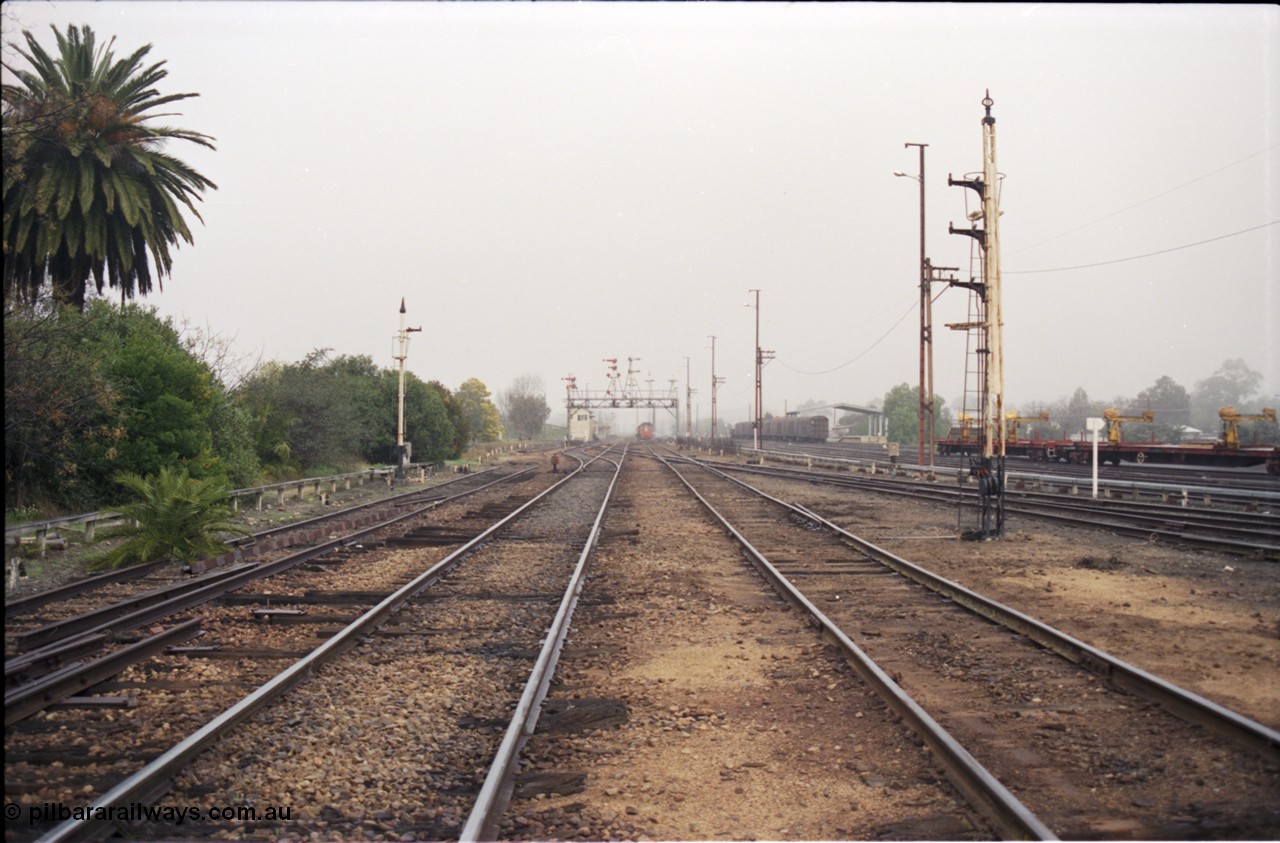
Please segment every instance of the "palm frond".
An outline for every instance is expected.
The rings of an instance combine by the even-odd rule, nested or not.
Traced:
[[[213,138],[202,133],[153,123],[159,107],[199,95],[190,93],[161,94],[156,86],[169,75],[162,62],[143,64],[152,47],[148,44],[117,60],[114,37],[103,46],[89,27],[68,26],[64,32],[53,27],[57,50],[50,54],[30,32],[23,32],[26,48],[14,47],[31,69],[11,68],[16,84],[4,84],[4,235],[5,241],[4,296],[35,299],[46,284],[67,301],[83,306],[85,289],[91,275],[101,292],[103,283],[119,288],[126,298],[151,291],[152,282],[171,272],[170,244],[194,242],[183,209],[201,219],[195,204],[215,183],[160,148],[171,139],[214,148]]]

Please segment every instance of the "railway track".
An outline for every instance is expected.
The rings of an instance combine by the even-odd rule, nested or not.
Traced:
[[[1108,464],[1099,466],[1099,475],[1102,479],[1172,485],[1213,486],[1232,492],[1275,491],[1280,487],[1280,478],[1267,472],[1264,467],[1246,468],[1218,468],[1202,466],[1150,465],[1142,466],[1127,463],[1117,466]],[[891,461],[885,446],[853,443],[811,443],[799,444],[770,442],[767,449],[793,453],[804,453],[840,459],[876,461],[883,464]],[[1039,462],[1020,457],[1007,457],[1006,468],[1010,473],[1039,474],[1082,480],[1091,479],[1092,467],[1061,462]],[[964,469],[969,467],[968,457],[935,455],[933,465],[950,469]],[[898,462],[906,464],[919,460],[917,448],[903,445]]]
[[[105,806],[159,803],[160,808],[200,807],[202,819],[139,815],[123,820],[130,839],[287,836],[320,839],[686,839],[760,836],[775,839],[990,839],[996,836],[1270,838],[1280,826],[1270,799],[1280,781],[1276,732],[1172,688],[1100,651],[1007,610],[961,608],[972,599],[944,582],[925,589],[892,558],[823,524],[813,510],[781,508],[703,465],[627,457],[620,479],[598,459],[524,515],[510,515],[514,501],[472,504],[462,520],[407,536],[383,551],[418,564],[372,589],[378,563],[361,554],[318,564],[312,575],[346,578],[254,586],[225,596],[210,610],[207,638],[122,675],[111,694],[133,682],[221,688],[233,698],[226,710],[187,719],[176,709],[135,710],[52,711],[7,730],[6,751],[29,735],[24,766],[7,770],[7,780],[59,779],[57,799]],[[675,476],[682,473],[760,556],[749,569]],[[92,823],[44,824],[10,838],[71,839],[95,830]],[[607,478],[621,490],[607,515],[598,507]],[[41,757],[38,746],[61,731],[70,743]],[[355,598],[361,586],[388,595],[372,606]],[[894,686],[910,692],[914,702],[880,701]],[[236,809],[231,818],[208,816],[218,806]],[[929,720],[946,728],[945,735],[921,729]],[[771,592],[758,578],[780,572]]]
[[[1258,837],[1274,833],[1278,819],[1270,797],[1280,785],[1280,734],[1143,673],[1104,653],[928,574],[842,531],[809,511],[790,507],[780,518],[778,501],[750,492],[745,485],[707,467],[671,464],[737,536],[766,577],[798,606],[823,617],[823,627],[852,654],[864,653],[869,660],[862,671],[867,680],[906,691],[931,717],[922,716],[903,703],[902,716],[940,723],[980,766],[974,769],[960,754],[948,767],[961,790],[975,795],[987,772],[1018,798],[1011,807],[991,795],[975,797],[995,809],[994,820],[1010,834],[1044,834],[1017,814],[1021,804],[1052,834],[1062,837],[1182,838],[1196,833],[1206,809],[1220,822]],[[1215,789],[1211,808],[1204,803],[1206,779],[1232,782]],[[951,754],[943,737],[923,737],[939,753]]]
[[[337,565],[360,541],[375,544],[408,528],[441,505],[520,479],[528,473],[508,470],[470,476],[427,492],[420,491],[267,532],[249,561],[231,561],[197,576],[183,576],[171,566],[151,569],[145,576],[122,583],[96,583],[100,587],[88,590],[77,584],[55,591],[61,601],[42,593],[23,600],[24,611],[6,612],[6,728],[53,704],[66,703],[82,691],[112,678],[130,665],[189,639],[215,631],[218,615],[227,616],[226,610],[208,612],[201,608],[213,601],[233,601],[232,592],[244,603],[261,603],[258,611],[236,613],[236,619],[289,621],[288,611],[270,606],[306,587],[286,584],[290,577],[300,583],[318,580],[314,568]],[[382,595],[365,591],[344,598],[346,603],[371,603]],[[246,598],[250,584],[269,579],[264,595]],[[221,658],[234,658],[235,647],[213,654]],[[191,624],[193,610],[206,612],[200,623]],[[72,699],[71,704],[92,705],[94,701]],[[343,602],[341,594],[329,602]],[[183,630],[179,640],[174,628]]]
[[[177,595],[139,610],[130,602],[106,621],[108,628],[84,635],[78,620],[101,623],[102,605],[85,615],[60,617],[78,639],[89,639],[83,654],[61,641],[45,645],[46,652],[61,648],[68,662],[55,670],[10,671],[14,658],[6,661],[6,798],[64,803],[73,798],[83,800],[109,789],[121,772],[161,754],[170,739],[197,727],[316,646],[325,627],[340,625],[397,589],[416,573],[394,549],[404,539],[385,526],[352,543],[337,539],[256,565],[230,566],[230,574],[210,583],[197,576]],[[491,524],[504,499],[516,493],[523,499],[548,485],[547,476],[505,471],[507,482],[524,483],[526,490],[490,487],[495,477],[475,475],[460,484],[430,491],[425,502],[422,491],[387,505],[402,514],[425,508],[433,514],[449,498],[456,502],[442,510],[447,528],[422,523],[423,512],[408,519],[402,531],[418,525],[408,544],[432,548],[437,557]],[[159,644],[148,652],[127,652],[155,639]],[[138,611],[152,617],[134,632]],[[63,612],[50,603],[41,610]]]
[[[1257,511],[1185,506],[1144,501],[1103,498],[1092,500],[1065,494],[1037,491],[1021,481],[1012,481],[1006,491],[1006,513],[1046,519],[1064,524],[1109,530],[1142,539],[1231,552],[1263,559],[1280,560],[1280,512],[1270,508]],[[713,465],[735,472],[801,480],[861,490],[870,490],[953,506],[976,508],[978,497],[976,490],[933,483],[869,476],[858,476],[777,466],[751,466],[713,461]]]
[[[556,620],[566,586],[617,467],[598,459],[531,499],[480,508],[473,517],[496,522],[440,559],[439,542],[414,542],[423,535],[411,533],[393,554],[419,571],[414,578],[338,630],[324,632],[322,643],[249,694],[99,797],[94,805],[103,812],[152,799],[178,777],[170,798],[185,806],[200,806],[202,822],[187,814],[180,825],[163,823],[163,814],[126,816],[117,824],[130,839],[226,835],[225,816],[208,821],[219,803],[208,795],[253,792],[277,805],[309,805],[291,819],[330,838],[350,839],[396,826],[396,834],[423,837],[454,836],[495,745],[494,724],[503,721],[512,689],[536,658],[547,676],[555,664],[538,658],[542,635],[556,622],[567,629],[568,615]],[[384,797],[399,790],[407,776],[417,782],[408,795],[432,794],[431,801],[389,823]],[[110,831],[110,824],[71,821],[48,832],[44,839],[72,839]],[[239,804],[242,833],[262,830],[249,805]],[[261,670],[286,653],[241,653]],[[204,753],[216,743],[232,757],[219,762],[217,750]],[[318,782],[324,777],[341,781],[336,792]],[[338,763],[339,748],[353,755]],[[368,563],[355,576],[369,576]],[[492,802],[497,813],[506,803]]]

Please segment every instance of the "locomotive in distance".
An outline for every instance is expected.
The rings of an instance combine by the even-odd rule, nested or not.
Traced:
[[[654,439],[654,426],[650,421],[646,421],[638,425],[636,432],[636,439],[640,441],[648,441]]]
[[[824,416],[810,416],[789,415],[782,417],[767,418],[762,421],[761,442],[827,442],[829,434],[829,419]],[[731,437],[736,440],[754,441],[754,424],[750,420],[734,424]]]

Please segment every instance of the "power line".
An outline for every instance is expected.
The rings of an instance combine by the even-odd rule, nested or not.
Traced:
[[[1024,270],[1002,270],[1003,274],[1009,275],[1016,274],[1032,274],[1067,271],[1108,265],[1136,260],[1182,250],[1237,236],[1274,225],[1280,224],[1280,219],[1263,224],[1209,239],[1170,248],[1149,253],[1090,264],[1048,269]]]
[[[1165,191],[1101,217],[1077,227],[1029,245],[1015,251],[1009,252],[1009,256],[1021,253],[1082,230],[1163,197],[1229,169],[1280,147],[1280,142],[1267,148]]]
[[[853,358],[837,366],[826,370],[813,372],[796,369],[787,365],[783,360],[778,359],[779,364],[793,372],[804,375],[822,375],[837,371],[850,365],[866,355],[891,334],[918,306],[918,302],[913,300],[912,304],[904,314],[895,321],[885,333],[869,346]]]

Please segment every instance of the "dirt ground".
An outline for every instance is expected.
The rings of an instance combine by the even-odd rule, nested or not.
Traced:
[[[1280,564],[1228,554],[1184,549],[1145,542],[1099,530],[1072,529],[1028,518],[1010,517],[1003,541],[963,542],[956,540],[956,508],[784,483],[773,488],[875,544],[1064,631],[1089,644],[1274,728],[1280,728]]]
[[[858,680],[799,617],[766,591],[719,529],[693,525],[697,506],[652,493],[644,476],[606,523],[606,539],[594,567],[549,703],[601,698],[606,709],[626,711],[621,727],[557,737],[547,716],[527,747],[526,777],[499,832],[504,839],[988,839],[992,836],[952,793],[922,748],[874,698],[857,693]],[[955,508],[782,481],[752,481],[766,490],[820,513],[870,541],[1272,728],[1280,728],[1280,570],[1275,563],[1157,545],[1097,530],[1070,529],[1013,516],[1005,540],[979,543],[958,541]],[[572,786],[537,786],[554,775],[567,776]]]
[[[500,835],[505,839],[989,839],[995,834],[967,813],[918,746],[873,699],[857,694],[858,681],[802,621],[768,594],[721,531],[691,520],[688,504],[632,477],[606,532],[634,533],[603,543],[550,699],[562,705],[603,696],[626,705],[626,721],[594,732],[562,734],[542,723],[527,747],[526,788],[518,791]],[[1014,520],[1002,542],[960,542],[955,509],[771,480],[767,490],[817,511],[887,549],[1273,728],[1280,724],[1280,581],[1276,564],[1148,544],[1106,533]],[[545,794],[534,785],[549,777],[563,789]]]

